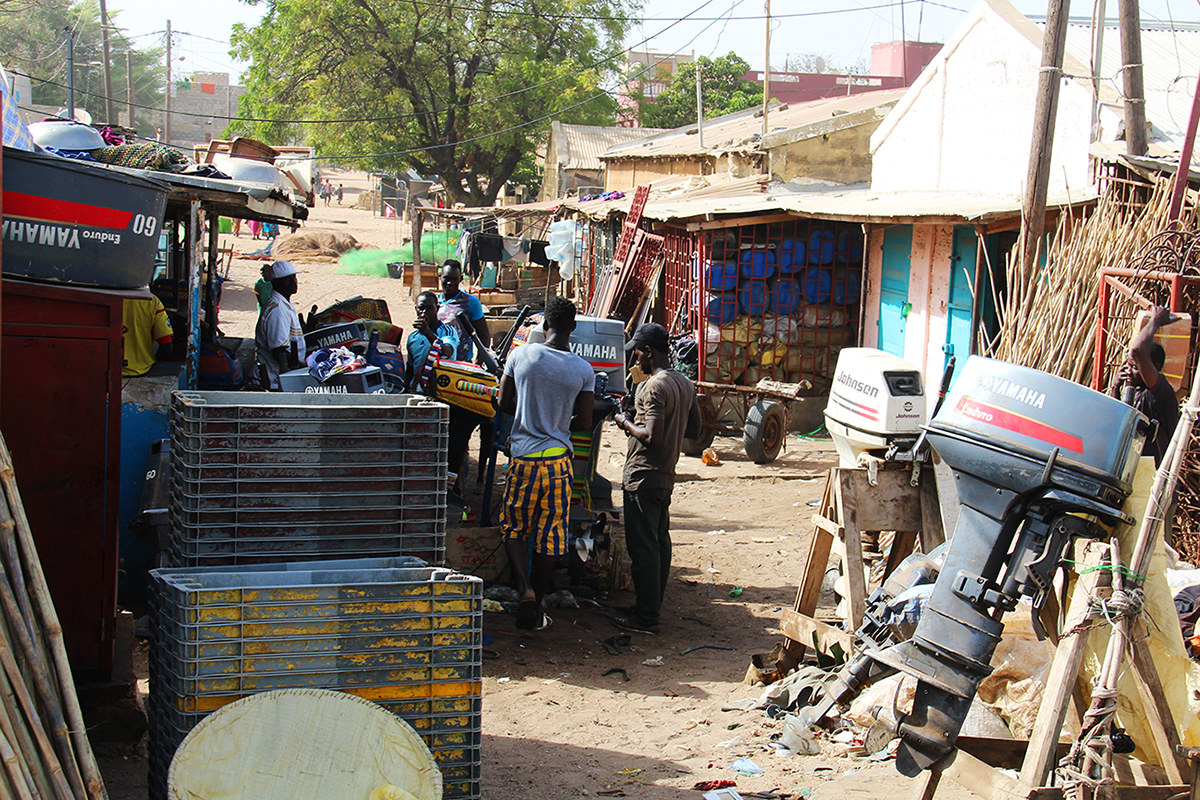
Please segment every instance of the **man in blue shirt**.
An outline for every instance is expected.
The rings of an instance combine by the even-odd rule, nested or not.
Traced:
[[[425,383],[429,376],[425,372],[426,363],[434,344],[438,344],[440,354],[446,357],[451,357],[459,345],[459,334],[457,328],[438,322],[438,298],[432,291],[419,293],[416,304],[416,319],[413,325],[413,330],[407,340],[407,356],[405,382],[409,392],[433,395],[433,390],[426,391]]]
[[[460,289],[462,277],[461,263],[455,259],[449,259],[444,262],[441,272],[442,292],[439,296],[439,318],[443,323],[455,326],[459,332],[459,342],[456,352],[451,358],[461,361],[472,361],[475,355],[471,330],[463,330],[459,315],[465,313],[480,340],[485,346],[490,345],[489,330],[482,305],[478,298]],[[476,488],[480,488],[483,481],[483,464],[486,460],[492,445],[493,428],[491,419],[464,410],[452,418],[451,439],[455,441],[450,453],[461,450],[462,456],[466,455],[469,441],[476,427],[480,427],[480,451]],[[461,495],[465,495],[463,482],[458,480],[454,489]],[[463,468],[461,462],[451,462],[451,469],[457,473]]]
[[[443,265],[440,278],[443,291],[438,297],[439,307],[438,317],[442,322],[460,328],[458,314],[465,312],[479,338],[485,345],[490,344],[489,331],[482,305],[478,298],[460,289],[462,274],[460,262],[454,259],[448,259]],[[459,343],[454,359],[464,361],[472,361],[474,349],[470,331],[460,330]]]

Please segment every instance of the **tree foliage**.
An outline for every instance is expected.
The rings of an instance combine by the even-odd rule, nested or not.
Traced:
[[[568,123],[611,124],[616,104],[601,88],[619,54],[625,29],[623,0],[273,0],[264,21],[252,29],[235,27],[233,39],[237,54],[251,63],[240,116],[281,121],[234,124],[233,131],[269,141],[305,141],[326,158],[366,154],[371,157],[341,162],[379,171],[409,168],[441,178],[451,201],[488,205],[549,130],[551,114]]]
[[[106,122],[102,65],[103,53],[99,5],[92,0],[43,0],[28,3],[0,1],[0,55],[7,70],[30,75],[32,87],[31,103],[66,108],[68,76],[66,30],[72,30],[74,38],[74,72],[75,106],[88,111],[96,122]],[[119,30],[110,31],[110,52],[114,110],[123,120],[126,109],[126,53],[132,53],[134,100],[137,105],[157,108],[163,105],[163,52],[157,47],[137,49]],[[109,11],[109,24],[119,29],[116,11]],[[152,126],[145,120],[143,133],[153,134]]]
[[[702,56],[697,61],[679,64],[669,86],[652,99],[637,92],[632,93],[638,105],[641,124],[648,127],[671,128],[680,127],[696,121],[696,65],[702,66],[702,102],[705,118],[711,118],[741,111],[762,103],[762,88],[755,82],[743,79],[750,65],[733,51],[724,56],[714,59]]]

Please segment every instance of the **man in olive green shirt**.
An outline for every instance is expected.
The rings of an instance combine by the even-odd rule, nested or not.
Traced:
[[[631,614],[614,620],[618,627],[638,632],[659,633],[660,612],[669,576],[671,557],[669,507],[675,480],[675,470],[684,438],[695,438],[700,432],[701,419],[695,385],[670,365],[668,330],[655,322],[640,326],[625,349],[634,352],[639,369],[649,376],[638,388],[632,409],[625,408],[615,416],[615,423],[630,436],[623,478],[626,546],[631,558],[636,601]]]

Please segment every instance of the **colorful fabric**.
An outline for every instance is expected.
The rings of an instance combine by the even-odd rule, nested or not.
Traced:
[[[145,375],[155,362],[155,344],[169,344],[173,337],[173,330],[162,302],[156,296],[148,299],[127,299],[123,301],[123,328],[122,332],[124,353],[122,373],[124,377]]]
[[[421,373],[427,361],[433,344],[420,330],[414,330],[407,339],[406,382],[409,391],[424,394],[424,387],[428,377]],[[440,325],[436,333],[438,341],[450,343],[452,347],[456,348],[458,343],[458,333],[456,329],[446,325]]]
[[[192,162],[178,150],[154,143],[144,143],[100,148],[93,153],[99,162],[137,169],[147,169],[171,172],[180,172]]]
[[[3,145],[26,151],[34,151],[34,144],[32,136],[28,128],[19,116],[16,101],[9,93],[7,74],[0,67],[0,112],[3,124]]]
[[[502,517],[502,533],[506,539],[532,540],[535,553],[558,556],[567,552],[567,527],[572,479],[570,455],[545,458],[513,457],[508,467]]]
[[[459,341],[454,360],[469,361],[473,360],[473,350],[474,346],[471,332],[463,330],[458,318],[459,313],[465,312],[470,320],[474,322],[485,317],[480,299],[461,290],[453,297],[448,299],[443,292],[438,294],[439,305],[438,318],[443,324],[450,325],[459,330]]]

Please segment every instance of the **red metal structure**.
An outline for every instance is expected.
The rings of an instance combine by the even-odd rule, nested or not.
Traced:
[[[18,485],[62,626],[74,676],[107,678],[112,668],[116,599],[122,345],[122,293],[27,283],[5,278],[3,282],[2,345],[4,370],[0,382],[4,402],[0,414],[0,427],[12,452]]]

